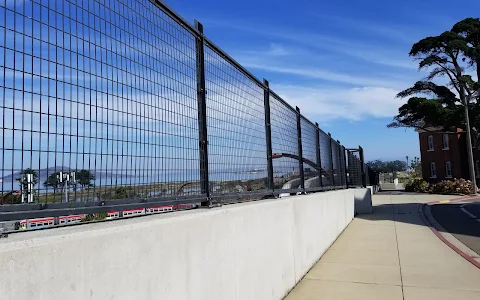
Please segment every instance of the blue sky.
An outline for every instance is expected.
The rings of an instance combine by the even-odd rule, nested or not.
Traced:
[[[438,34],[451,28],[454,23],[466,17],[473,17],[470,12],[480,11],[480,3],[474,0],[464,1],[462,5],[450,5],[445,1],[399,1],[387,4],[382,1],[290,1],[280,0],[273,3],[267,1],[177,0],[166,3],[190,22],[197,18],[203,24],[207,36],[259,78],[267,78],[272,88],[294,106],[299,106],[304,114],[347,146],[363,145],[367,159],[404,159],[406,155],[412,157],[419,156],[418,135],[412,130],[385,128],[405,100],[395,98],[396,93],[408,87],[426,74],[417,71],[416,63],[407,55],[413,43],[427,36]]]

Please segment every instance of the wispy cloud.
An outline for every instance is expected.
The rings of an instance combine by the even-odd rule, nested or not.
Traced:
[[[293,54],[291,53],[297,54],[299,50],[298,48],[293,52],[282,45],[277,43],[271,43],[269,48],[265,51],[265,50],[261,51],[257,50],[245,50],[244,52],[245,54],[254,55],[265,55],[274,57],[278,57],[285,56]]]
[[[367,35],[371,38],[388,41],[394,45],[405,44],[406,46],[410,46],[419,39],[429,34],[422,31],[422,29],[417,26],[411,26],[407,24],[397,25],[389,24],[389,22],[384,20],[380,21],[373,21],[369,19],[359,18],[348,18],[340,15],[322,14],[320,17],[334,28],[345,29],[355,34],[360,34],[362,37]]]
[[[357,86],[371,86],[394,87],[398,87],[400,83],[393,81],[383,80],[379,78],[373,78],[357,76],[333,72],[326,70],[321,69],[305,68],[298,68],[286,67],[264,64],[258,63],[254,63],[246,61],[244,64],[247,67],[255,69],[261,69],[266,70],[272,72],[282,73],[323,80],[333,82],[338,82],[350,85]]]
[[[267,25],[263,24],[254,27],[250,25],[239,22],[209,21],[210,25],[225,27],[258,35],[267,36],[271,38],[283,41],[294,42],[296,45],[318,50],[328,50],[348,57],[362,60],[374,64],[406,69],[407,70],[413,70],[418,69],[416,65],[408,56],[408,46],[401,50],[397,47],[386,47],[386,43],[378,42],[374,43],[368,40],[361,42],[346,38],[342,38],[337,35],[331,35],[299,30],[293,31],[287,28],[271,28]],[[389,30],[394,31],[393,29],[384,28],[376,30],[388,32]],[[259,26],[263,30],[258,30]]]
[[[338,83],[352,87],[353,86],[359,87],[372,86],[384,87],[400,89],[410,84],[410,77],[402,76],[396,73],[368,72],[364,70],[359,71],[340,61],[331,62],[331,57],[329,56],[299,48],[292,48],[278,44],[274,44],[268,50],[249,50],[244,52],[238,51],[235,56],[239,62],[249,69],[258,69],[270,72],[293,75],[300,77],[314,79],[334,83]],[[346,65],[346,70],[338,70],[341,64]]]
[[[296,85],[274,85],[275,90],[286,100],[293,105],[303,108],[303,114],[322,124],[335,119],[342,119],[356,121],[371,117],[377,118],[392,117],[404,100],[395,98],[398,90],[390,88],[378,87],[370,87],[343,89],[339,88],[322,88],[308,87]]]

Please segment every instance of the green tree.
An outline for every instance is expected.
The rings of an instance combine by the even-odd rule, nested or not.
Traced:
[[[417,177],[421,178],[422,176],[422,168],[420,159],[418,157],[414,157],[414,158],[411,162],[411,176],[413,177]]]
[[[480,79],[480,19],[468,18],[454,25],[451,30],[436,36],[428,37],[421,40],[413,45],[409,54],[419,62],[419,69],[428,72],[427,76],[412,87],[400,92],[396,97],[409,98],[406,104],[400,107],[398,115],[394,117],[394,121],[387,127],[407,127],[428,130],[449,131],[453,128],[459,127],[466,129],[464,118],[464,104],[468,104],[472,126],[479,128],[480,122],[480,97],[474,93],[480,88],[479,83],[468,74],[471,69]],[[435,83],[436,79],[446,79],[448,83],[444,85]]]
[[[94,175],[91,171],[82,169],[82,170],[76,172],[76,178],[79,185],[84,189],[87,187],[89,187],[93,186],[92,181],[96,180]]]
[[[30,168],[28,168],[23,170],[18,174],[21,175],[17,178],[16,179],[20,184],[20,186],[22,190],[26,190],[28,189],[28,185],[27,182],[22,180],[23,175],[29,174],[33,174],[33,186],[35,186],[38,182],[38,173],[34,170]]]
[[[405,161],[399,160],[393,160],[395,161],[390,161],[386,162],[386,166],[389,171],[390,172],[395,171],[393,172],[404,171],[407,169],[407,164]]]
[[[375,161],[370,161],[366,163],[366,165],[373,169],[376,172],[382,173],[385,172],[386,168],[386,165],[384,161],[380,160],[373,160]]]
[[[59,182],[57,177],[60,173],[61,172],[57,172],[50,174],[44,182],[43,184],[45,188],[53,188],[54,192],[54,193],[58,191],[57,190],[62,188],[62,184]]]
[[[370,167],[375,171],[381,173],[388,173],[392,172],[403,171],[407,169],[407,165],[405,161],[398,160],[390,161],[374,160],[366,163]]]

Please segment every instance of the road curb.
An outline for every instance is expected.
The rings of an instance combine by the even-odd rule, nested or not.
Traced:
[[[428,219],[425,213],[425,208],[429,205],[436,204],[440,204],[459,201],[464,200],[471,198],[479,198],[477,197],[470,197],[466,198],[461,198],[449,200],[442,200],[449,202],[436,201],[429,203],[424,204],[419,206],[419,212],[420,216],[423,221],[437,237],[454,251],[479,269],[480,269],[480,263],[472,256],[468,254],[456,246],[452,243],[438,230],[432,224]],[[439,224],[431,214],[428,216],[433,219],[437,224]]]
[[[454,202],[467,200],[476,199],[480,198],[479,196],[466,196],[458,198],[443,200],[438,200],[425,203],[426,204],[428,205],[439,204],[451,203]]]

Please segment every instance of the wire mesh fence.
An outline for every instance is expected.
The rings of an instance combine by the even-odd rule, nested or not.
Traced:
[[[359,187],[364,186],[363,180],[363,163],[361,159],[360,153],[357,149],[353,150],[348,148],[347,152],[348,162],[348,169],[347,167],[348,175],[348,186],[351,187]]]
[[[331,143],[331,139],[329,135],[324,132],[320,130],[319,132],[320,140],[320,153],[321,159],[322,181],[322,186],[327,189],[332,189],[334,186],[333,171],[332,150]]]
[[[111,212],[114,205],[114,213],[135,209],[145,213],[155,208],[182,203],[201,203],[208,206],[215,199],[268,197],[279,194],[333,189],[362,185],[362,171],[360,158],[335,141],[271,90],[266,82],[260,81],[204,36],[201,24],[190,25],[162,2],[145,0],[57,1],[25,1],[0,1],[0,111],[1,115],[0,162],[0,221],[27,216],[61,216],[73,213]]]
[[[375,172],[372,168],[367,165],[365,165],[366,170],[367,182],[366,181],[367,186],[378,185],[380,184],[380,173]]]
[[[342,182],[342,187],[344,188],[348,187],[347,176],[347,172],[348,172],[347,168],[346,159],[346,151],[344,146],[340,145],[339,144],[339,149],[340,153],[339,158],[340,162],[340,171],[341,169],[340,175]]]
[[[277,96],[271,95],[270,100],[270,108],[271,130],[272,141],[274,185],[274,189],[299,189],[301,185],[298,145],[297,120],[297,113],[293,108],[287,105]]]
[[[257,191],[266,189],[267,166],[266,155],[264,97],[264,90],[232,65],[213,49],[206,47],[205,58],[207,121],[210,188],[213,194],[222,193]]]
[[[67,188],[70,201],[78,202],[125,198],[147,198],[168,195],[177,195],[179,182],[198,181],[198,142],[196,84],[195,37],[153,5],[147,1],[126,0],[122,1],[84,1],[82,5],[74,1],[24,1],[1,7],[5,23],[0,30],[4,37],[0,55],[3,59],[2,108],[2,191],[16,189],[23,173],[35,173],[35,185],[31,191],[39,203],[52,203],[66,201],[65,196],[60,191]],[[77,182],[65,182],[65,187],[57,178],[60,172],[68,173],[77,172]],[[15,203],[18,199],[10,197],[7,203]]]
[[[332,152],[333,172],[333,179],[334,185],[336,188],[340,188],[344,186],[343,182],[343,178],[341,174],[345,171],[341,169],[340,158],[340,146],[336,141],[332,140],[331,142]]]
[[[305,181],[304,188],[308,190],[313,190],[321,188],[320,175],[319,151],[320,151],[318,143],[319,133],[318,127],[302,116],[301,121],[301,136],[302,148],[303,164]]]

